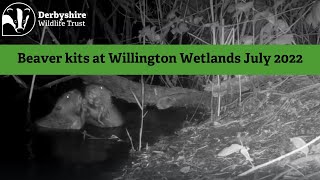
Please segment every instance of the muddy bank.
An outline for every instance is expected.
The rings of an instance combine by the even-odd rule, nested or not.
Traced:
[[[120,178],[125,179],[248,179],[319,179],[319,148],[320,142],[316,141],[319,135],[320,122],[318,116],[320,104],[320,85],[311,78],[306,76],[287,77],[276,84],[268,86],[242,99],[242,103],[226,109],[222,116],[211,121],[209,119],[199,125],[192,125],[181,129],[173,136],[164,137],[160,141],[141,152],[132,154],[139,159],[132,162],[132,166],[128,166],[125,173]]]

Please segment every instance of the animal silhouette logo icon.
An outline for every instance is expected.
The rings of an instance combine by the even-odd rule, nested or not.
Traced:
[[[36,21],[36,17],[34,12],[32,8],[28,5],[24,3],[18,2],[10,4],[7,8],[6,8],[2,14],[2,36],[23,36],[27,34],[32,30],[35,25]]]

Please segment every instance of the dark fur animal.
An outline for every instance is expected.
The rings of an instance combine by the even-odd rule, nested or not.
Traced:
[[[40,127],[58,129],[81,129],[85,122],[85,120],[83,117],[83,111],[82,106],[83,98],[79,90],[72,90],[62,95],[58,100],[51,113],[38,121],[35,123]]]
[[[90,85],[86,87],[85,93],[84,106],[86,122],[87,122],[96,126],[101,127],[117,127],[123,125],[124,122],[122,117],[120,113],[117,108],[113,105],[111,95],[112,94],[109,90],[102,86],[98,85]]]
[[[123,118],[117,108],[113,105],[111,96],[111,92],[104,87],[99,85],[88,85],[85,89],[84,96],[77,90],[73,90],[66,93],[61,96],[58,100],[54,108],[50,114],[43,118],[39,120],[36,124],[41,127],[57,129],[81,129],[86,122],[90,124],[94,125],[98,127],[118,127],[124,124]]]

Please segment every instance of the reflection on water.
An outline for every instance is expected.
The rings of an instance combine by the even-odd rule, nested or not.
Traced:
[[[36,136],[34,140],[34,152],[36,156],[33,167],[29,171],[29,176],[33,179],[41,179],[45,177],[56,177],[52,179],[65,179],[69,178],[86,179],[99,179],[103,177],[119,175],[114,173],[119,171],[128,158],[129,145],[127,143],[116,138],[108,139],[116,136],[122,138],[122,132],[123,128],[99,128],[88,125],[81,131],[68,131],[70,132],[62,131],[42,131],[38,134]],[[84,136],[84,130],[88,134]]]
[[[29,166],[28,175],[31,179],[42,179],[46,177],[51,177],[54,179],[66,179],[70,178],[83,179],[111,179],[121,176],[121,170],[126,163],[130,163],[129,158],[130,143],[125,130],[127,127],[132,137],[134,145],[137,147],[140,124],[140,112],[136,110],[126,113],[125,118],[127,122],[125,127],[113,128],[101,128],[90,125],[86,125],[81,131],[40,131],[35,135],[34,142],[33,151],[36,157],[32,166]],[[150,108],[145,118],[145,123],[143,137],[143,148],[146,143],[153,144],[161,136],[171,135],[177,130],[183,126],[183,123],[186,119],[188,114],[184,108],[178,109],[160,110]],[[84,132],[88,134],[84,137]]]

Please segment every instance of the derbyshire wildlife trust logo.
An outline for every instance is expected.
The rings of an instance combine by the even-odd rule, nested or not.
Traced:
[[[24,3],[18,2],[10,4],[7,8],[6,8],[2,14],[2,36],[23,36],[27,34],[32,30],[34,26],[36,21],[36,17],[34,12],[32,8],[28,5]]]

